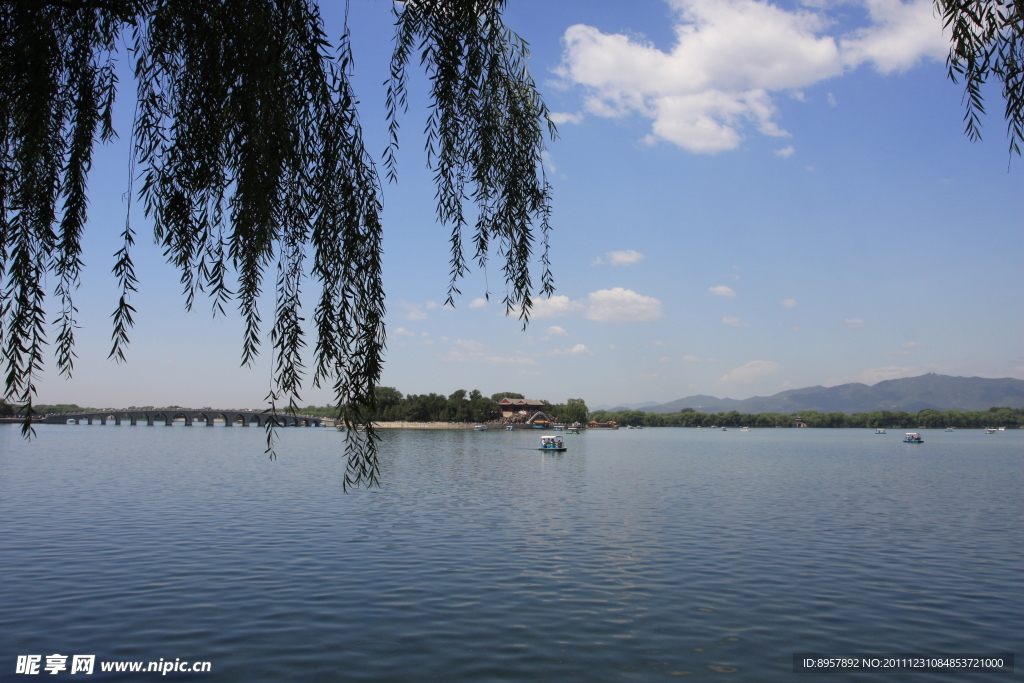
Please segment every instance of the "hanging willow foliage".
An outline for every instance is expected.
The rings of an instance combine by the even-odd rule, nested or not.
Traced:
[[[1024,136],[1024,2],[1020,0],[936,0],[936,8],[943,18],[944,25],[951,34],[951,47],[947,60],[948,74],[953,83],[963,80],[965,89],[965,127],[967,136],[973,141],[981,139],[980,118],[985,112],[982,87],[993,75],[1000,83],[1005,106],[1003,115],[1007,123],[1010,153],[1020,155]]]
[[[26,437],[47,338],[46,277],[52,276],[57,299],[55,359],[61,373],[71,376],[76,312],[72,299],[82,269],[80,240],[86,224],[87,182],[95,142],[112,138],[111,112],[117,84],[112,58],[121,39],[130,45],[137,85],[136,118],[132,129],[133,171],[140,198],[166,256],[180,271],[186,306],[191,309],[198,293],[211,297],[216,313],[235,301],[245,322],[241,362],[249,365],[258,354],[263,327],[257,304],[270,269],[274,269],[276,304],[271,327],[274,382],[268,399],[273,412],[284,402],[294,411],[307,374],[315,386],[332,385],[339,416],[348,428],[346,486],[377,483],[376,437],[370,424],[364,433],[354,429],[373,409],[385,345],[384,296],[381,280],[381,188],[374,162],[366,152],[349,78],[351,61],[347,32],[334,49],[326,37],[317,5],[311,0],[21,0],[0,2],[0,334],[5,374],[5,396],[24,405]],[[432,101],[427,127],[427,155],[438,185],[438,220],[452,227],[450,300],[468,266],[461,238],[472,222],[473,258],[482,268],[494,251],[504,260],[506,310],[519,311],[525,325],[531,305],[530,261],[538,231],[542,241],[540,292],[553,292],[547,252],[551,193],[541,163],[545,124],[555,133],[526,65],[527,46],[501,23],[504,0],[412,0],[395,6],[395,47],[386,99],[391,138],[384,160],[390,178],[394,179],[400,113],[404,110],[407,66],[416,55],[430,77]],[[123,361],[134,310],[129,301],[138,284],[131,257],[135,231],[126,223],[113,271],[123,291],[113,316],[112,359]],[[316,338],[312,371],[303,364],[302,289],[309,274],[321,288],[313,316]]]

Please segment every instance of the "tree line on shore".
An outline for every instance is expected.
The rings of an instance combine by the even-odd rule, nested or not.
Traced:
[[[500,392],[487,397],[476,389],[469,391],[460,389],[448,396],[433,393],[404,395],[394,387],[376,387],[376,409],[371,413],[373,421],[488,423],[502,420],[500,402],[503,398],[524,399],[524,395],[512,392]],[[556,422],[570,423],[587,421],[588,409],[583,399],[570,398],[564,403],[559,404],[541,400],[542,405],[537,409]],[[301,409],[304,414],[323,417],[334,417],[337,411],[333,406],[320,407],[311,405]]]
[[[620,426],[677,427],[795,427],[800,422],[812,428],[980,428],[993,427],[1024,428],[1024,408],[994,407],[982,411],[932,410],[913,412],[883,410],[858,413],[804,411],[797,413],[741,413],[737,411],[705,413],[688,408],[676,413],[650,413],[634,410],[588,412],[584,399],[568,399],[566,403],[558,404],[542,401],[541,411],[556,422],[566,423],[594,421],[601,422],[616,421]],[[486,423],[501,420],[500,402],[503,398],[522,399],[524,395],[511,392],[500,392],[487,397],[478,390],[459,390],[448,396],[433,393],[404,395],[394,387],[377,387],[377,407],[372,419],[376,422],[392,421]],[[73,404],[36,405],[39,413],[69,413],[90,410]],[[336,407],[311,405],[300,409],[301,414],[331,418],[336,415]],[[17,415],[16,407],[0,400],[0,417]],[[128,410],[157,409],[152,406],[132,407]],[[161,409],[176,409],[180,406],[169,406]]]
[[[688,408],[676,413],[649,413],[634,410],[618,411],[596,411],[590,414],[590,419],[600,422],[614,421],[623,426],[708,427],[712,426],[761,428],[768,427],[797,427],[800,423],[813,428],[947,428],[1024,427],[1024,408],[993,407],[983,411],[932,410],[928,409],[915,413],[911,412],[882,410],[850,414],[839,412],[824,413],[810,410],[792,414],[780,413],[741,413],[737,411],[713,413],[704,413]]]

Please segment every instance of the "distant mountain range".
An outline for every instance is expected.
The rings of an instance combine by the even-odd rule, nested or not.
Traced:
[[[851,413],[885,410],[916,412],[927,409],[946,410],[985,410],[992,406],[1024,408],[1024,380],[1008,378],[994,379],[975,377],[956,377],[930,373],[916,377],[887,380],[871,385],[852,383],[829,387],[818,386],[784,391],[768,397],[754,397],[742,400],[701,395],[690,396],[666,403],[629,404],[613,408],[596,407],[591,409],[638,410],[654,413],[670,413],[689,408],[702,412],[722,412],[761,413],[768,412],[793,413],[808,410]]]

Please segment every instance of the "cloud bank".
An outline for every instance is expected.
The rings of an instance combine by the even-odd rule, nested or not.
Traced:
[[[653,322],[663,317],[661,302],[656,298],[643,295],[631,290],[618,287],[600,290],[589,293],[584,299],[570,300],[568,296],[558,295],[545,299],[538,299],[533,302],[532,317],[539,319],[577,315],[599,322],[624,323]]]
[[[677,13],[676,43],[668,53],[630,36],[605,33],[581,23],[568,28],[563,37],[565,49],[558,72],[567,83],[583,87],[585,111],[604,118],[637,114],[652,120],[648,141],[665,140],[692,152],[713,154],[738,147],[748,124],[764,135],[782,137],[789,134],[777,125],[778,114],[772,94],[789,91],[801,99],[800,90],[867,63],[883,73],[906,70],[924,58],[943,60],[950,46],[943,34],[941,20],[934,15],[932,0],[855,0],[866,10],[867,24],[840,32],[827,7],[786,10],[763,0],[667,0]]]

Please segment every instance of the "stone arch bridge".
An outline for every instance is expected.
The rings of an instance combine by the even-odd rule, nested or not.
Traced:
[[[92,424],[96,422],[102,425],[112,422],[117,425],[124,423],[134,426],[141,424],[152,426],[159,423],[171,427],[174,422],[183,420],[185,426],[192,426],[196,422],[204,423],[208,427],[212,427],[219,421],[226,427],[237,426],[263,426],[274,420],[279,427],[323,426],[322,418],[313,416],[282,413],[276,415],[254,411],[233,411],[214,409],[202,409],[198,410],[173,408],[175,409],[85,411],[81,412],[47,415],[40,421],[49,424]]]

